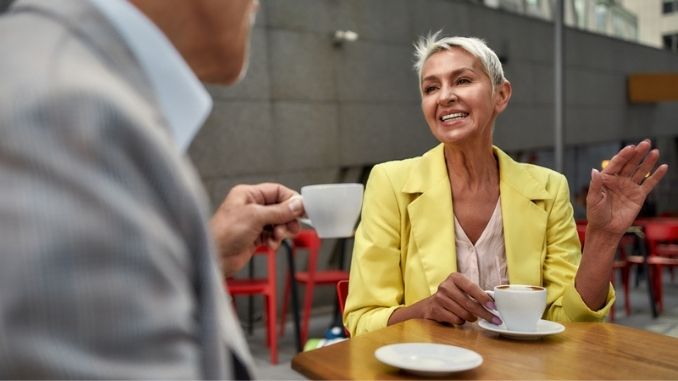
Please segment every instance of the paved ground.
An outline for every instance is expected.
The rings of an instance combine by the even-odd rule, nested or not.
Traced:
[[[632,308],[630,316],[625,316],[623,305],[624,301],[620,283],[617,287],[616,319],[614,323],[645,329],[678,338],[678,271],[675,279],[672,283],[669,276],[664,283],[664,297],[665,311],[656,319],[651,318],[649,299],[646,288],[643,282],[636,288],[632,287],[630,299]],[[291,369],[290,364],[291,358],[295,355],[292,326],[288,324],[285,336],[280,338],[279,345],[279,364],[274,366],[269,363],[269,352],[265,344],[265,333],[261,323],[257,323],[252,335],[248,337],[251,350],[255,358],[257,378],[267,380],[304,380],[305,378]],[[310,337],[322,337],[325,330],[332,321],[332,312],[331,308],[313,311],[314,317],[311,321]]]

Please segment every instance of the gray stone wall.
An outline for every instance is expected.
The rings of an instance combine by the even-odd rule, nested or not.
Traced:
[[[553,141],[553,59],[552,26],[549,22],[488,8],[465,1],[443,0],[263,0],[253,37],[250,69],[246,78],[235,87],[208,86],[215,100],[215,111],[190,148],[190,155],[198,167],[214,203],[218,203],[230,187],[239,182],[280,181],[296,189],[305,184],[357,180],[362,166],[417,155],[435,144],[420,113],[416,76],[412,69],[412,44],[421,35],[441,29],[447,34],[474,35],[484,38],[506,61],[505,70],[514,90],[511,104],[496,123],[495,143],[510,152],[549,148]],[[670,138],[678,134],[678,102],[631,106],[626,99],[626,79],[629,72],[678,72],[678,56],[672,53],[569,28],[566,34],[566,144],[573,145],[637,140],[643,137]],[[349,29],[359,33],[359,40],[335,47],[332,42],[333,31]]]

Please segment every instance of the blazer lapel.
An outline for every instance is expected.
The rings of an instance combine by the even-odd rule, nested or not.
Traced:
[[[547,178],[535,178],[536,174],[526,171],[525,166],[516,162],[495,146],[494,151],[499,163],[500,181],[500,193],[506,255],[509,281],[512,283],[542,285],[542,265],[545,253],[545,234],[547,222],[547,214],[541,205],[542,200],[549,198],[545,188]]]
[[[440,144],[422,156],[419,162],[413,168],[402,190],[404,193],[419,194],[407,207],[411,228],[411,234],[416,246],[415,250],[410,251],[410,255],[414,255],[421,263],[427,283],[432,294],[436,291],[439,284],[451,273],[457,271],[456,260],[455,239],[452,221],[452,202],[451,193],[443,151],[443,145]]]

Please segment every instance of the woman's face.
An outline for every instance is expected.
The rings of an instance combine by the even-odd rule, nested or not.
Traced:
[[[504,110],[510,97],[510,86],[507,82],[496,88],[493,94],[490,78],[484,72],[478,59],[461,48],[454,47],[448,50],[442,50],[430,56],[422,67],[421,93],[423,114],[434,136],[441,142],[448,144],[482,142],[492,144],[492,127],[497,115]]]

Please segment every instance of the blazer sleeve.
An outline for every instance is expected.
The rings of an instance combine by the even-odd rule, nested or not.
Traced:
[[[0,244],[2,255],[0,264],[0,369],[3,378],[82,378],[87,379],[202,378],[198,297],[198,286],[192,252],[209,253],[210,244],[203,230],[197,199],[187,187],[178,166],[179,154],[167,154],[168,138],[160,138],[166,132],[144,113],[133,112],[127,106],[133,99],[113,99],[97,91],[52,89],[49,94],[36,94],[16,100],[13,107],[0,114],[2,129],[0,170],[3,182],[3,196],[0,200]]]
[[[574,286],[574,280],[581,255],[581,248],[576,229],[567,181],[563,175],[557,174],[554,179],[556,194],[549,216],[546,235],[546,255],[543,265],[544,285],[547,289],[547,309],[544,315],[546,319],[557,321],[603,321],[615,299],[614,289],[610,284],[606,305],[596,311],[591,310],[584,302]]]
[[[367,183],[363,204],[361,222],[356,232],[350,275],[349,290],[344,313],[344,322],[352,336],[385,327],[392,312],[401,305],[403,298],[403,278],[401,264],[401,214],[394,186],[383,163],[374,167]]]

